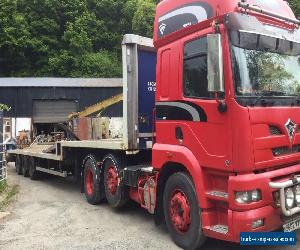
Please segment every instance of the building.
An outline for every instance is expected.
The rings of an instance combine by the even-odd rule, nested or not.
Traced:
[[[106,99],[114,95],[122,93],[122,78],[101,78],[97,79],[81,78],[0,78],[0,103],[4,103],[11,107],[10,111],[4,113],[4,131],[11,131],[3,134],[6,136],[11,136],[15,137],[20,130],[28,130],[35,131],[46,130],[54,123],[67,121],[68,114],[80,111],[91,105]],[[122,116],[122,104],[116,104],[105,111],[103,115],[107,116],[118,117]]]

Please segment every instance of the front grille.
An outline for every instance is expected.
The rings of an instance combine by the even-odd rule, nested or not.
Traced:
[[[280,130],[280,129],[275,126],[270,125],[269,127],[269,131],[271,135],[282,135],[281,131]]]
[[[272,150],[273,156],[277,157],[279,156],[291,154],[300,152],[300,145],[298,144],[299,145],[295,145],[291,148],[287,147],[283,147],[273,148]]]

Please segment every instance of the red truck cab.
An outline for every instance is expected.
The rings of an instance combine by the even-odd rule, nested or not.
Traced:
[[[186,249],[193,249],[203,244],[205,236],[230,241],[239,242],[241,232],[274,231],[284,226],[286,231],[294,226],[286,223],[294,219],[300,211],[300,188],[299,184],[300,162],[300,41],[299,21],[295,17],[287,2],[282,0],[251,0],[247,1],[227,0],[196,1],[192,0],[163,0],[157,6],[154,31],[154,44],[157,50],[156,135],[156,142],[153,146],[152,154],[153,166],[159,173],[156,213],[164,213],[166,222],[173,239],[178,245]]]

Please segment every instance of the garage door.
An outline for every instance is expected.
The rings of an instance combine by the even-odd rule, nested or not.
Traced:
[[[33,103],[33,122],[36,123],[55,123],[67,121],[67,118],[70,113],[78,111],[77,110],[77,102],[69,100],[35,100]]]

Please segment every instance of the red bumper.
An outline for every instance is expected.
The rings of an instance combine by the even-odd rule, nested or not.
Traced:
[[[273,231],[281,228],[283,223],[280,217],[281,213],[279,209],[276,209],[271,206],[264,207],[248,211],[239,212],[237,211],[228,210],[228,234],[221,234],[213,231],[208,228],[210,227],[204,227],[203,231],[205,235],[209,237],[227,241],[236,242],[240,242],[240,233],[243,232],[263,232],[261,231],[268,232]],[[252,226],[252,222],[260,219],[264,219],[264,225],[260,227],[253,229]],[[205,212],[204,215],[205,218]]]
[[[270,187],[269,183],[273,181],[282,181],[287,179],[294,174],[300,172],[300,165],[294,165],[294,166],[283,168],[276,170],[258,174],[250,174],[231,176],[229,177],[228,186],[228,208],[225,220],[223,212],[223,221],[227,221],[228,230],[227,234],[220,234],[209,229],[209,221],[212,216],[220,216],[217,214],[213,214],[208,210],[203,212],[204,232],[207,236],[228,241],[240,242],[240,232],[270,232],[281,228],[283,224],[283,220],[281,218],[282,213],[281,209],[275,206],[273,198],[273,192],[277,190]],[[256,189],[260,189],[262,194],[262,200],[258,202],[254,202],[250,204],[242,205],[236,203],[234,195],[236,191],[245,191],[254,190]],[[252,223],[260,219],[264,219],[264,225],[257,228],[252,228]]]
[[[230,229],[231,233],[231,241],[239,242],[240,238],[240,232],[259,232],[263,231],[268,232],[278,229],[282,226],[282,221],[280,217],[280,210],[275,209],[271,206],[267,206],[257,209],[248,211],[240,212],[233,211],[231,217],[232,225]],[[255,229],[252,228],[252,222],[260,219],[264,219],[264,225]]]

